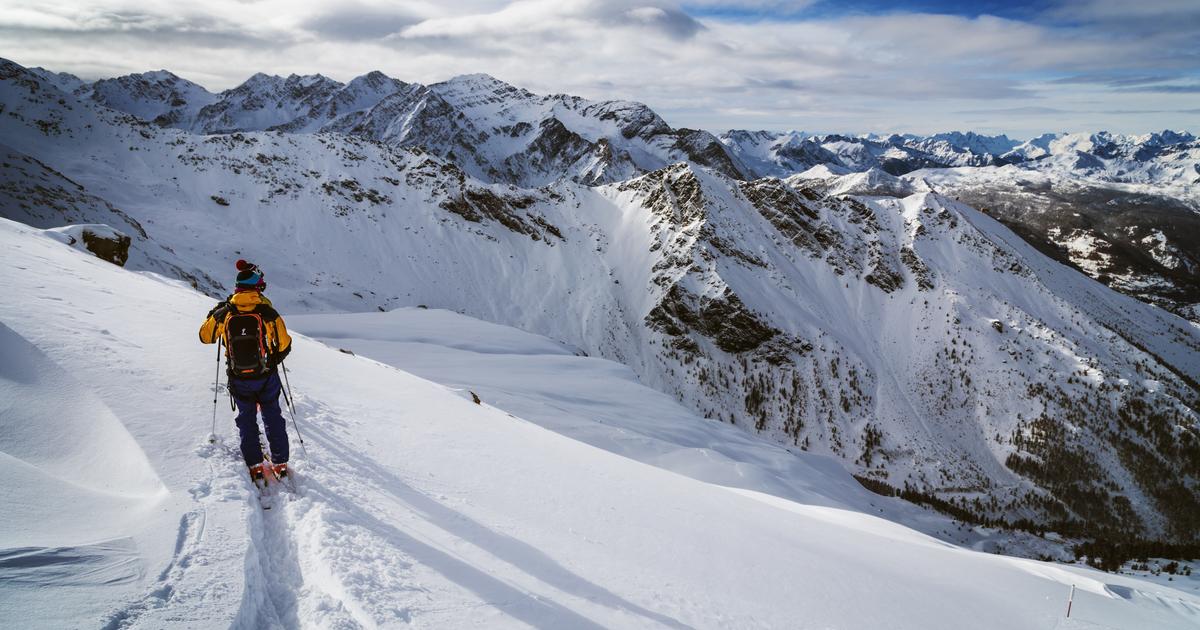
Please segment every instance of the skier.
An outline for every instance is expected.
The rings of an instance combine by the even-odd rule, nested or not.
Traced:
[[[264,457],[257,422],[257,409],[261,409],[270,455],[268,462],[275,477],[281,479],[288,475],[289,443],[279,401],[282,386],[276,368],[291,351],[291,340],[283,320],[263,293],[266,286],[263,274],[257,266],[239,259],[236,264],[238,270],[234,294],[214,307],[209,313],[199,332],[200,341],[206,345],[222,340],[225,346],[229,391],[239,410],[235,421],[240,433],[240,448],[251,477],[256,484],[265,483]]]

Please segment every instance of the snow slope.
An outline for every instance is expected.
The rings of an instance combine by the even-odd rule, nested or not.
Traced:
[[[0,433],[6,465],[39,468],[20,503],[4,485],[5,527],[0,535],[0,625],[28,627],[92,626],[150,628],[193,627],[698,627],[979,628],[1054,627],[1177,628],[1200,622],[1200,598],[1161,586],[1084,569],[966,551],[862,512],[708,484],[586,445],[399,370],[297,336],[290,367],[308,454],[296,459],[302,495],[260,512],[231,450],[229,413],[219,411],[219,444],[207,444],[214,354],[195,340],[195,328],[211,300],[174,281],[119,269],[19,224],[0,220],[0,291],[22,298],[0,303],[4,353],[20,358],[0,375],[6,392],[17,392],[23,401],[73,396],[56,407],[25,404],[5,412],[6,422],[78,429],[81,410],[108,409],[95,434],[46,430]],[[69,467],[88,465],[93,445],[125,464],[82,485],[101,507],[83,528],[43,530],[39,517],[61,503],[62,469],[40,454],[62,443]],[[117,506],[131,499],[151,508],[140,518],[114,517]],[[1061,620],[1069,583],[1078,586],[1072,622]]]
[[[728,424],[699,417],[668,396],[643,385],[628,367],[605,359],[589,357],[573,347],[506,326],[485,322],[442,309],[402,308],[383,313],[337,313],[289,316],[289,327],[334,346],[391,365],[459,390],[475,394],[487,403],[563,435],[619,455],[711,483],[775,495],[798,502],[880,514],[943,535],[954,526],[948,518],[867,492],[832,458],[789,449],[755,437]],[[963,542],[978,544],[980,540],[964,538]]]

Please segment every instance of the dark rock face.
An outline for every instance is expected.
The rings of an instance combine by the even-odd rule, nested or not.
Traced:
[[[532,240],[543,241],[548,245],[554,245],[551,236],[558,240],[564,240],[561,231],[543,217],[529,210],[538,200],[532,196],[522,195],[503,196],[485,188],[476,188],[467,186],[458,195],[453,195],[441,202],[440,207],[470,222],[479,223],[486,221],[494,221],[515,233],[529,236]]]
[[[681,128],[674,133],[676,140],[673,147],[686,155],[692,161],[733,179],[743,179],[747,176],[745,168],[738,165],[717,138],[708,132]]]
[[[905,265],[916,278],[918,288],[926,292],[935,288],[932,274],[927,265],[922,261],[911,246],[905,246],[901,248],[900,256],[901,262]]]
[[[741,184],[740,190],[752,203],[759,213],[771,223],[779,233],[794,245],[814,254],[819,254],[826,248],[817,234],[820,215],[815,201],[777,179],[766,178]]]
[[[721,350],[731,353],[743,353],[753,351],[781,333],[762,322],[756,315],[747,309],[740,299],[727,288],[719,297],[697,296],[677,285],[673,285],[661,301],[646,317],[646,324],[669,335],[679,337],[693,331],[711,339]]]
[[[1114,289],[1186,317],[1195,317],[1188,308],[1200,301],[1200,212],[1181,201],[1170,197],[1129,192],[1097,186],[1045,186],[1017,184],[961,187],[949,191],[964,202],[979,208],[1003,223],[1047,256],[1077,269]],[[1091,251],[1072,249],[1068,243],[1082,238],[1095,244]]]
[[[80,235],[87,249],[99,258],[123,267],[128,259],[131,237],[119,233],[101,234],[85,228]]]
[[[660,217],[675,226],[681,226],[703,219],[707,213],[707,205],[701,185],[695,174],[686,165],[678,164],[652,173],[644,177],[621,184],[618,188],[623,191],[636,191],[645,195],[644,204]]]

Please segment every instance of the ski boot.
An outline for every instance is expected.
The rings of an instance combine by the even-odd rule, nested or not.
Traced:
[[[281,480],[281,481],[287,478],[289,474],[288,464],[285,462],[272,465],[272,471],[275,478]]]
[[[260,462],[260,463],[249,467],[248,471],[251,479],[256,485],[260,485],[260,483],[265,482],[265,469],[264,464]]]

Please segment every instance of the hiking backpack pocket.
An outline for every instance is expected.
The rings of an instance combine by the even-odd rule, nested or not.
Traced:
[[[226,319],[225,327],[228,368],[231,376],[242,378],[257,378],[266,375],[270,368],[268,357],[266,331],[262,318],[257,313],[237,313]]]

